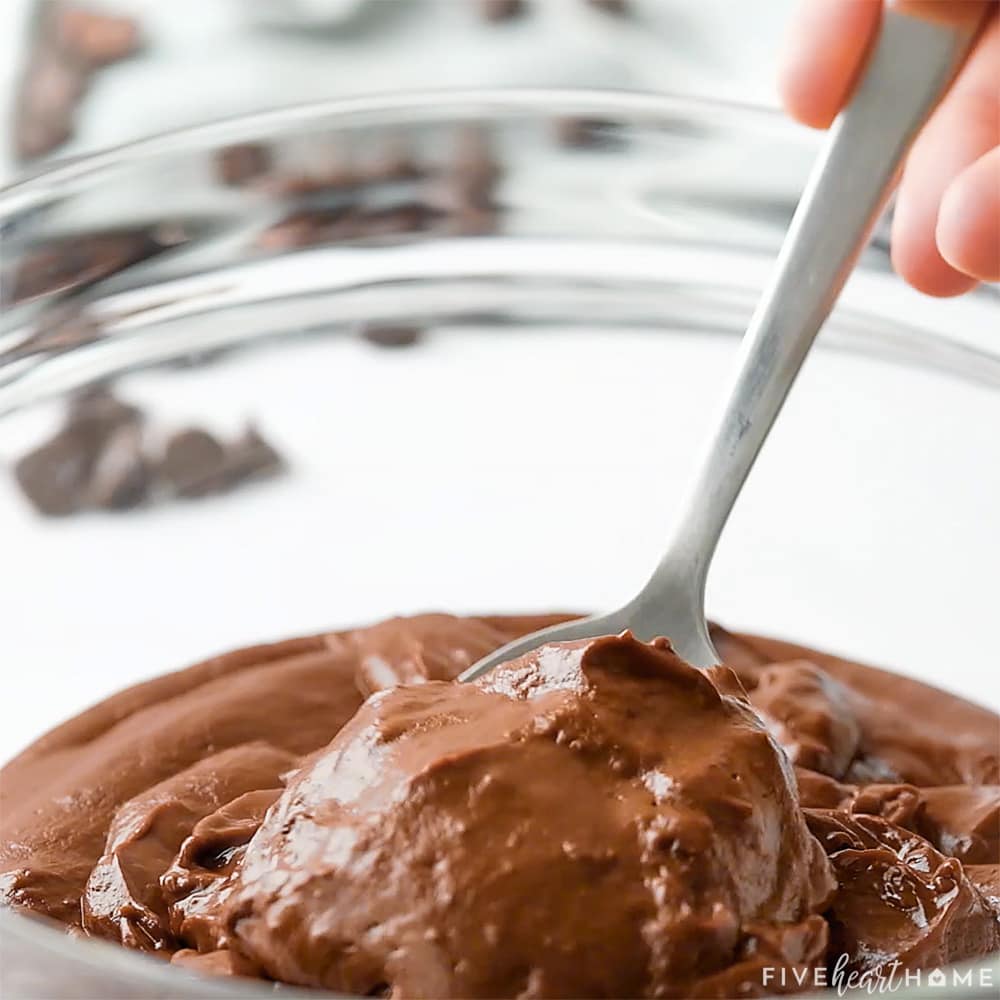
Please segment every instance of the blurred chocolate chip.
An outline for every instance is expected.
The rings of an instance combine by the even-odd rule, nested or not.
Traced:
[[[16,155],[25,160],[50,152],[72,136],[76,109],[87,88],[90,74],[96,69],[133,54],[140,45],[138,25],[132,18],[107,15],[76,5],[54,1],[41,5],[42,13],[18,87],[14,105],[13,142]]]
[[[25,496],[39,513],[48,516],[64,516],[90,509],[125,511],[141,506],[158,493],[189,498],[202,497],[234,488],[251,480],[273,475],[285,468],[284,458],[251,423],[232,443],[224,444],[204,429],[190,428],[172,434],[158,459],[151,458],[145,445],[142,410],[115,397],[107,387],[98,386],[75,397],[69,404],[63,426],[50,439],[21,458],[14,466],[15,478]]]
[[[83,395],[71,403],[64,426],[49,440],[20,459],[15,466],[15,477],[23,493],[39,513],[48,516],[65,516],[85,508],[89,502],[88,493],[90,482],[104,449],[113,435],[127,427],[137,428],[142,417],[139,410],[114,398],[105,390],[99,389]]]
[[[87,74],[73,61],[66,58],[47,43],[41,43],[28,59],[19,84],[13,112],[13,141],[16,154],[23,159],[37,157],[57,147],[71,137],[76,106],[87,86]]]
[[[226,346],[204,350],[193,349],[186,353],[175,356],[161,362],[159,367],[179,371],[208,366],[230,354],[233,348]]]
[[[401,203],[358,213],[350,234],[352,238],[366,239],[425,231],[431,227],[438,216],[437,212],[423,201],[407,201]]]
[[[344,205],[336,208],[320,209],[303,209],[292,213],[266,229],[257,236],[256,245],[263,249],[275,251],[325,244],[374,239],[427,230],[431,227],[440,215],[439,211],[422,201],[407,201],[396,204],[367,210],[356,205]]]
[[[128,510],[144,504],[149,495],[151,478],[149,463],[142,451],[142,431],[138,424],[123,424],[108,437],[99,453],[90,476],[85,498],[91,506],[108,510]]]
[[[241,186],[267,174],[271,170],[273,158],[270,149],[262,143],[243,143],[229,146],[219,150],[216,156],[216,171],[222,183],[228,186]]]
[[[223,474],[227,486],[235,486],[248,481],[277,474],[284,468],[285,462],[281,454],[262,435],[254,425],[250,424],[244,430],[241,436],[228,446],[223,467]]]
[[[365,179],[351,163],[337,159],[332,159],[319,170],[293,173],[274,173],[262,178],[260,186],[268,192],[276,196],[301,197],[351,191]]]
[[[68,141],[73,133],[71,118],[69,112],[58,111],[39,114],[22,106],[16,113],[13,127],[15,152],[19,159],[25,160],[39,157]]]
[[[191,428],[175,433],[167,442],[162,460],[156,471],[176,495],[187,498],[200,497],[221,490],[225,484],[224,473],[225,448],[213,435],[202,429]]]
[[[415,345],[422,339],[424,331],[419,327],[404,325],[366,325],[361,332],[361,338],[374,345],[385,348],[397,348]]]
[[[135,53],[140,45],[139,27],[135,20],[126,16],[114,16],[74,4],[57,3],[52,5],[51,39],[60,49],[89,67],[100,67],[125,58]]]
[[[28,250],[13,265],[13,273],[4,292],[12,304],[55,292],[77,289],[104,279],[169,248],[174,243],[161,241],[161,233],[157,227],[142,226],[131,229],[115,230],[58,238]],[[174,242],[176,235],[168,230],[165,235]]]
[[[19,342],[0,352],[0,364],[39,354],[53,354],[75,348],[97,340],[101,334],[100,324],[78,307],[71,305],[49,309],[40,317],[36,326]]]
[[[622,16],[628,13],[629,6],[627,0],[587,0],[591,5],[613,15]]]
[[[568,116],[555,119],[554,125],[557,141],[564,146],[573,147],[588,147],[593,148],[614,146],[621,141],[620,129],[617,123],[607,120],[577,116]]]
[[[464,204],[486,207],[492,203],[494,188],[501,174],[500,164],[494,154],[488,136],[484,130],[477,126],[462,128],[458,133],[449,172],[450,183]]]
[[[40,514],[53,517],[70,515],[84,506],[84,494],[96,457],[96,451],[88,441],[83,440],[69,428],[59,432],[48,441],[20,458],[14,468],[16,480],[22,492]]]
[[[145,418],[141,409],[116,397],[107,386],[99,385],[79,393],[70,400],[67,412],[67,425],[71,426],[92,428],[94,434],[99,436],[101,443],[113,432],[123,426],[140,424]]]
[[[372,182],[416,180],[423,176],[426,172],[416,160],[401,138],[395,137],[386,141],[376,156],[365,167],[364,176],[367,181]]]
[[[498,219],[498,207],[494,196],[496,185],[501,175],[501,165],[494,155],[487,135],[478,127],[468,127],[459,131],[451,159],[424,187],[426,201],[433,209],[442,214],[441,227],[445,232],[456,235],[476,235],[496,231]]]
[[[498,22],[510,19],[522,13],[524,6],[523,0],[480,0],[480,12],[485,19],[491,22]]]
[[[460,236],[479,236],[494,233],[497,229],[497,214],[495,210],[476,206],[460,206],[452,214],[447,217],[443,225],[443,231],[449,235]]]
[[[60,116],[70,109],[82,95],[87,86],[87,77],[73,62],[50,45],[42,45],[36,51],[25,71],[25,82],[33,111],[43,114],[50,109],[57,109]]]
[[[255,245],[260,248],[271,251],[279,251],[310,246],[327,242],[329,233],[339,223],[343,223],[350,211],[347,207],[328,210],[311,210],[305,209],[294,212],[268,227],[256,236]]]

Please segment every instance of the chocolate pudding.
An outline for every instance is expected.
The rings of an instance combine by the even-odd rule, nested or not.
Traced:
[[[42,737],[0,772],[0,893],[6,904],[206,973],[244,976],[366,995],[405,997],[763,996],[897,970],[930,969],[1000,951],[1000,721],[994,713],[917,682],[791,644],[712,629],[724,665],[702,672],[681,661],[664,638],[647,644],[625,635],[544,646],[468,685],[452,683],[465,668],[506,641],[567,616],[461,618],[427,615],[234,652],[122,692]]]

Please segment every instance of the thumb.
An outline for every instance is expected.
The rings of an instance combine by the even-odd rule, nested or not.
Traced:
[[[942,257],[954,268],[981,281],[1000,281],[1000,147],[996,147],[969,165],[951,182],[942,199],[936,226],[936,241]]]

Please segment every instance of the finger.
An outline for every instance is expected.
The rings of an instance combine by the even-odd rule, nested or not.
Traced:
[[[950,183],[965,169],[1000,143],[1000,97],[996,85],[996,67],[1000,62],[1000,17],[995,16],[986,27],[953,86],[918,137],[908,157],[899,190],[892,232],[892,258],[897,271],[916,288],[931,295],[947,296],[960,294],[975,285],[975,279],[949,263],[938,250],[935,233],[943,196]]]
[[[803,0],[792,25],[785,49],[785,56],[778,83],[780,95],[788,113],[805,125],[826,129],[846,102],[863,66],[871,45],[877,35],[881,14],[882,0]]]
[[[958,271],[983,281],[1000,281],[1000,146],[987,153],[967,168],[950,184],[943,197],[936,227],[936,240],[939,251],[946,262]]]
[[[995,5],[998,0],[888,0],[888,6],[893,10],[933,22],[955,25],[967,24],[973,27],[981,23],[989,8]]]

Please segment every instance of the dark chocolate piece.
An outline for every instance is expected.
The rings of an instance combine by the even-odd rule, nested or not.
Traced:
[[[40,514],[51,517],[66,516],[84,507],[84,494],[97,453],[91,442],[67,427],[44,444],[25,455],[15,465],[15,476],[23,494]]]
[[[460,204],[484,208],[492,205],[494,188],[501,174],[501,168],[495,156],[487,133],[480,126],[465,127],[458,133],[449,175],[451,187],[457,195]]]
[[[52,1],[43,5],[40,24],[18,86],[13,123],[13,143],[16,154],[24,160],[40,156],[58,147],[72,136],[76,109],[87,88],[90,74],[95,70],[133,54],[140,46],[138,25],[132,18],[107,15],[78,5]]]
[[[200,497],[222,490],[225,485],[224,469],[225,449],[215,437],[203,429],[190,428],[175,433],[167,442],[162,461],[156,471],[176,495],[186,498]]]
[[[428,230],[432,227],[441,214],[439,210],[421,201],[407,201],[398,204],[367,210],[354,205],[346,205],[334,208],[299,209],[257,235],[256,245],[263,249],[278,251],[315,245],[372,239]]]
[[[497,227],[497,215],[495,210],[476,206],[461,205],[446,220],[443,227],[445,232],[451,235],[462,236],[474,236],[485,235],[495,232]]]
[[[555,129],[556,137],[560,144],[570,147],[588,147],[593,148],[613,146],[622,140],[618,124],[608,120],[578,116],[567,116],[555,119]]]
[[[488,21],[496,23],[514,18],[523,12],[524,8],[523,0],[480,0],[480,13]]]
[[[618,16],[622,16],[627,14],[629,10],[627,0],[587,0],[591,5],[607,13]]]
[[[159,459],[151,459],[144,448],[143,415],[139,409],[114,397],[108,389],[100,386],[84,392],[70,402],[64,424],[54,436],[16,462],[14,473],[23,493],[40,513],[49,516],[64,516],[89,509],[128,510],[144,504],[161,485],[169,495],[193,498],[226,491],[249,481],[278,473],[284,466],[284,459],[252,423],[247,425],[240,437],[225,445],[204,429],[189,428],[171,435]]]
[[[124,425],[141,423],[144,418],[143,412],[133,404],[124,402],[114,395],[106,385],[99,385],[83,391],[70,400],[67,415],[67,424],[93,427],[102,437],[102,442],[113,432]]]
[[[458,131],[451,160],[426,186],[427,203],[444,214],[442,227],[446,232],[456,235],[477,235],[495,231],[497,224],[497,206],[495,198],[495,189],[502,171],[486,134],[479,126],[467,126]]]
[[[0,364],[39,354],[53,354],[87,344],[99,339],[101,332],[100,324],[81,309],[71,304],[63,308],[56,308],[41,317],[35,329],[31,330],[23,340],[0,353]]]
[[[227,447],[222,472],[226,486],[233,487],[249,481],[275,475],[285,467],[285,460],[273,445],[265,439],[255,425],[248,424],[241,436]]]
[[[261,186],[274,196],[299,197],[353,191],[364,179],[351,163],[344,161],[330,161],[319,171],[309,171],[283,174],[275,173],[268,176],[261,181]]]
[[[125,424],[113,432],[107,440],[99,454],[91,474],[86,496],[89,505],[105,510],[128,510],[141,505],[148,499],[151,482],[149,463],[142,451],[142,430],[137,424]]]
[[[439,214],[432,207],[421,201],[406,201],[398,204],[359,213],[351,237],[363,239],[425,231],[431,228]]]
[[[66,516],[87,507],[91,478],[107,443],[118,430],[130,426],[137,426],[142,418],[139,410],[116,399],[102,388],[84,394],[71,403],[64,425],[53,437],[21,458],[15,465],[15,477],[23,493],[39,513],[48,516]]]
[[[368,342],[379,347],[388,348],[397,348],[415,345],[422,339],[424,332],[421,328],[410,325],[366,325],[361,332],[362,338]]]
[[[265,175],[271,170],[273,158],[270,149],[262,143],[243,143],[229,146],[219,150],[216,159],[217,175],[226,186],[242,186]]]
[[[72,136],[75,108],[87,87],[87,75],[76,62],[67,59],[50,44],[41,42],[29,59],[22,74],[14,109],[13,136],[15,152],[21,159],[40,156],[68,140]]]
[[[280,251],[314,245],[328,241],[329,235],[338,224],[344,225],[351,212],[349,206],[333,209],[304,209],[293,212],[265,229],[256,238],[255,245],[262,249],[273,251]]]
[[[114,230],[57,238],[26,251],[16,263],[6,291],[10,303],[14,304],[48,294],[82,288],[100,281],[165,250],[186,238],[185,234],[155,226],[141,226],[132,229]]]
[[[376,182],[416,180],[425,175],[426,171],[414,158],[411,151],[400,137],[393,137],[383,145],[375,158],[365,165],[365,178],[370,182]]]

